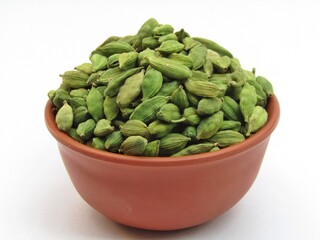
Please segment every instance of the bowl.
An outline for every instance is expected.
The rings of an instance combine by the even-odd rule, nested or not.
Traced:
[[[173,230],[191,227],[207,222],[219,216],[235,205],[249,190],[257,176],[272,132],[276,128],[280,114],[279,104],[276,96],[271,96],[267,108],[269,116],[267,124],[259,131],[241,143],[213,152],[180,157],[144,157],[130,156],[98,150],[80,143],[76,141],[58,129],[55,122],[55,117],[52,111],[53,106],[49,100],[45,108],[45,122],[49,131],[57,141],[61,157],[72,182],[77,191],[85,201],[99,212],[116,222],[133,227],[152,230]]]

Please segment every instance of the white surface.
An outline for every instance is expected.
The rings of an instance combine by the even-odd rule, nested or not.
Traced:
[[[69,239],[224,239],[268,240],[273,239],[320,239],[319,148],[319,53],[320,37],[319,19],[320,1],[315,1],[197,1],[65,1],[23,1],[0,0],[0,51],[1,85],[0,150],[1,156],[0,189],[0,239]],[[60,158],[55,141],[44,125],[43,114],[47,91],[58,87],[60,79],[57,75],[87,60],[89,53],[108,36],[134,34],[143,22],[150,17],[156,17],[159,22],[172,24],[176,30],[183,27],[193,36],[200,36],[212,39],[226,47],[238,58],[246,69],[257,68],[257,73],[271,79],[281,105],[281,120],[271,139],[259,176],[247,195],[232,209],[221,217],[202,226],[175,232],[160,232],[146,231],[120,226],[105,218],[86,204],[74,190]]]

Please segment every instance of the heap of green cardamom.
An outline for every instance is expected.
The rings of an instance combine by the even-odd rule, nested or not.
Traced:
[[[271,83],[264,77],[255,75],[255,69],[249,71],[241,68],[240,62],[227,49],[208,39],[190,36],[183,28],[176,33],[171,25],[159,23],[152,17],[142,25],[137,34],[121,37],[111,36],[93,51],[90,56],[90,62],[84,63],[61,75],[62,83],[58,89],[49,91],[48,95],[54,106],[57,127],[79,142],[101,150],[129,155],[156,156],[183,156],[213,151],[239,143],[262,128],[268,120],[268,114],[265,108],[273,91]]]

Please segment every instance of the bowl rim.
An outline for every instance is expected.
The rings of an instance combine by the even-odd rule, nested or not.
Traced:
[[[269,137],[276,127],[280,117],[280,106],[277,97],[274,95],[268,98],[267,112],[268,110],[268,121],[264,127],[241,143],[230,146],[219,150],[219,151],[203,153],[185,156],[171,157],[157,157],[135,156],[131,156],[99,150],[78,142],[65,133],[59,130],[55,122],[55,118],[52,110],[53,105],[49,99],[47,102],[45,108],[45,120],[46,126],[50,133],[57,141],[61,145],[79,153],[89,156],[97,160],[110,162],[129,165],[154,166],[168,166],[187,165],[206,162],[218,161],[245,151],[259,144]]]

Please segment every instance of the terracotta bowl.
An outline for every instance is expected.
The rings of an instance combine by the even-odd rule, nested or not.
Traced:
[[[224,213],[238,202],[246,193],[252,185],[259,171],[271,134],[276,127],[279,119],[280,112],[278,100],[274,95],[270,100],[268,106],[269,119],[266,125],[257,133],[239,144],[214,152],[181,157],[145,157],[127,156],[94,149],[78,142],[59,130],[56,125],[52,111],[52,104],[48,101],[45,108],[45,121],[48,129],[58,143],[58,147],[62,158],[69,175],[77,191],[88,204],[107,217],[119,223],[139,228],[157,230],[172,230],[186,228],[207,222]]]

